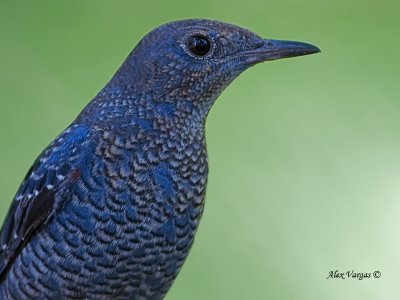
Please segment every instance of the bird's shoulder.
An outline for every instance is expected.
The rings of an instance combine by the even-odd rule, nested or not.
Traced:
[[[86,168],[85,166],[90,160],[94,150],[96,131],[84,125],[72,125],[58,136],[39,156],[30,169],[17,192],[12,202],[2,227],[0,234],[0,279],[6,273],[8,268],[20,251],[39,227],[49,219],[56,209],[62,206],[65,193],[68,192],[68,187],[76,182]]]

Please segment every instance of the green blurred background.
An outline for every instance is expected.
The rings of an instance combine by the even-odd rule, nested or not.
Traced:
[[[13,1],[0,0],[0,215],[1,220],[23,176],[40,151],[67,125],[106,82],[140,38],[154,27],[171,20],[196,17],[218,19],[246,27],[266,37],[311,42],[322,48],[323,54],[262,64],[241,75],[221,96],[208,116],[207,129],[210,170],[206,209],[193,250],[166,300],[195,299],[400,299],[400,119],[400,37],[400,5],[398,1],[345,0],[327,1],[308,0],[232,1],[223,0],[181,1],[107,1],[102,0],[60,1]],[[326,279],[328,271],[372,272],[379,269],[382,278],[336,280]]]

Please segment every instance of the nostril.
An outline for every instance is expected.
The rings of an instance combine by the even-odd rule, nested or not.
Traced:
[[[267,46],[272,47],[273,45],[273,43],[269,41],[267,42]]]
[[[261,41],[256,42],[254,46],[255,49],[262,48],[264,45],[265,47],[265,41],[261,40]]]

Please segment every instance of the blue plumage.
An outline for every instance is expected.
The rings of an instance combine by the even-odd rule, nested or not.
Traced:
[[[162,299],[178,273],[190,249],[203,209],[208,170],[204,128],[206,117],[214,101],[225,87],[244,70],[258,62],[280,58],[315,53],[319,49],[307,44],[264,40],[245,29],[215,21],[203,20],[186,20],[166,24],[152,31],[135,48],[111,80],[88,105],[77,118],[39,157],[25,178],[12,203],[0,234],[0,299]]]

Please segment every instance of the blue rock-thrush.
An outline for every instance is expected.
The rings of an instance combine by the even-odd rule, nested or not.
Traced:
[[[55,139],[37,159],[23,181],[11,205],[3,225],[0,237],[0,299],[163,299],[182,266],[190,249],[203,211],[208,169],[204,129],[206,117],[215,100],[227,85],[246,69],[260,62],[315,53],[320,51],[317,47],[304,43],[263,39],[246,29],[216,21],[196,19],[172,22],[157,28],[144,37],[129,55],[113,77],[84,109],[70,126]]]

